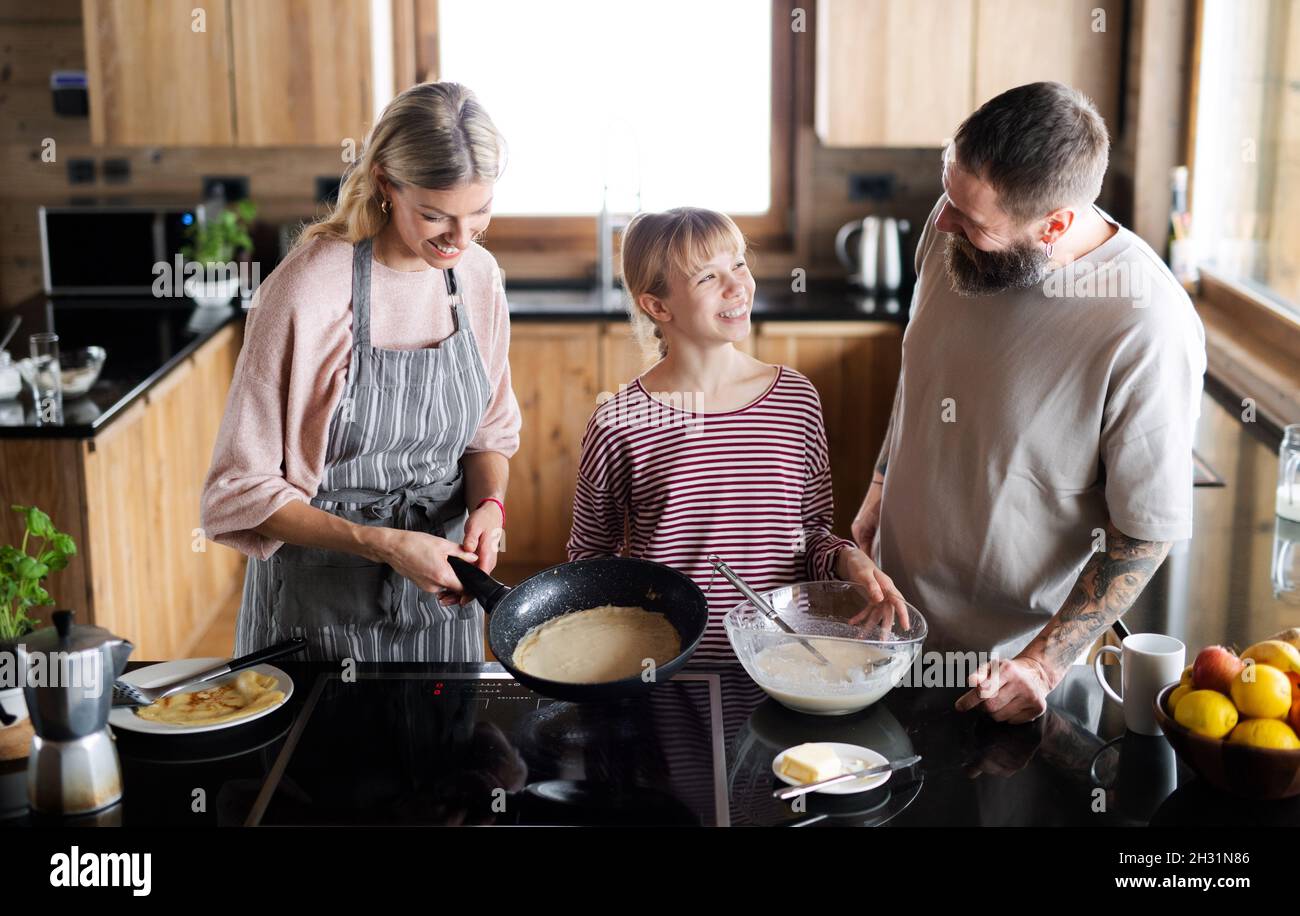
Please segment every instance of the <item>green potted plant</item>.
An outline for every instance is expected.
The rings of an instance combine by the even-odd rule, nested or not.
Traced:
[[[0,652],[12,653],[11,647],[36,628],[36,622],[26,615],[27,609],[51,604],[50,596],[42,584],[49,574],[64,569],[77,549],[71,536],[57,530],[46,513],[35,507],[14,505],[13,510],[24,515],[25,529],[20,546],[0,545]],[[30,726],[21,683],[11,683],[9,678],[0,681],[0,760],[26,756],[30,737]],[[16,673],[12,658],[8,664],[0,668],[0,672]]]
[[[181,253],[186,262],[184,292],[201,306],[226,305],[240,288],[239,266],[236,259],[240,253],[252,251],[253,244],[249,231],[256,214],[256,207],[250,200],[243,200],[223,210],[213,218],[194,223],[186,232],[187,243],[182,247]]]

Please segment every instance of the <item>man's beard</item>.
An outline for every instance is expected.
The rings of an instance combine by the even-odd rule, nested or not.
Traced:
[[[944,253],[944,265],[954,291],[963,296],[970,297],[994,294],[1009,289],[1025,289],[1042,283],[1048,271],[1049,258],[1040,246],[1032,242],[1018,243],[1004,250],[989,252],[978,249],[959,233],[948,233]]]

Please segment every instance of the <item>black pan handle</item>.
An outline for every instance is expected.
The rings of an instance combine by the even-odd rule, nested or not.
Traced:
[[[306,648],[307,640],[303,637],[297,636],[233,660],[228,665],[230,671],[239,670],[263,663],[282,656],[294,653]]]
[[[465,591],[477,600],[488,614],[493,608],[509,593],[510,588],[475,566],[455,556],[448,556],[447,560],[453,571],[464,587]]]

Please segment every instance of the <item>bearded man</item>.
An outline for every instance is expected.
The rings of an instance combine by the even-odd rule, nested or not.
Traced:
[[[1130,607],[1175,542],[1192,534],[1192,451],[1206,363],[1203,328],[1186,293],[1151,247],[1095,206],[1107,165],[1109,140],[1104,122],[1086,96],[1056,82],[1019,86],[990,100],[965,120],[944,155],[943,191],[918,241],[917,280],[891,422],[871,485],[853,525],[854,537],[928,619],[927,650],[987,653],[996,660],[971,673],[957,709],[980,709],[1001,721],[1025,722],[1043,714],[1048,694],[1101,634]]]

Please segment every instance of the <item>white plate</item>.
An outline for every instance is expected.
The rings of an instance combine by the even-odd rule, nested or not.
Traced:
[[[813,742],[813,744],[832,749],[844,764],[860,760],[865,768],[888,763],[888,759],[879,753],[862,746],[835,742]],[[889,780],[893,772],[886,772],[873,777],[861,778],[813,790],[813,792],[831,795],[842,795],[855,794],[879,787]],[[780,780],[790,786],[799,786],[804,784],[783,774],[781,768],[786,752],[793,748],[789,748],[777,755],[772,764],[773,773]]]
[[[112,727],[148,734],[189,734],[219,730],[250,723],[280,708],[293,694],[294,686],[291,678],[283,671],[269,664],[261,664],[248,669],[277,678],[278,683],[275,688],[285,692],[285,699],[278,704],[248,716],[221,723],[195,726],[185,726],[156,722],[140,718],[131,707],[117,707],[110,712],[109,723]],[[196,658],[175,660],[133,670],[119,678],[129,684],[141,687],[154,686],[207,669],[227,660],[219,658]],[[201,687],[191,686],[180,692],[186,692],[232,682],[240,672],[235,672],[206,683]]]

